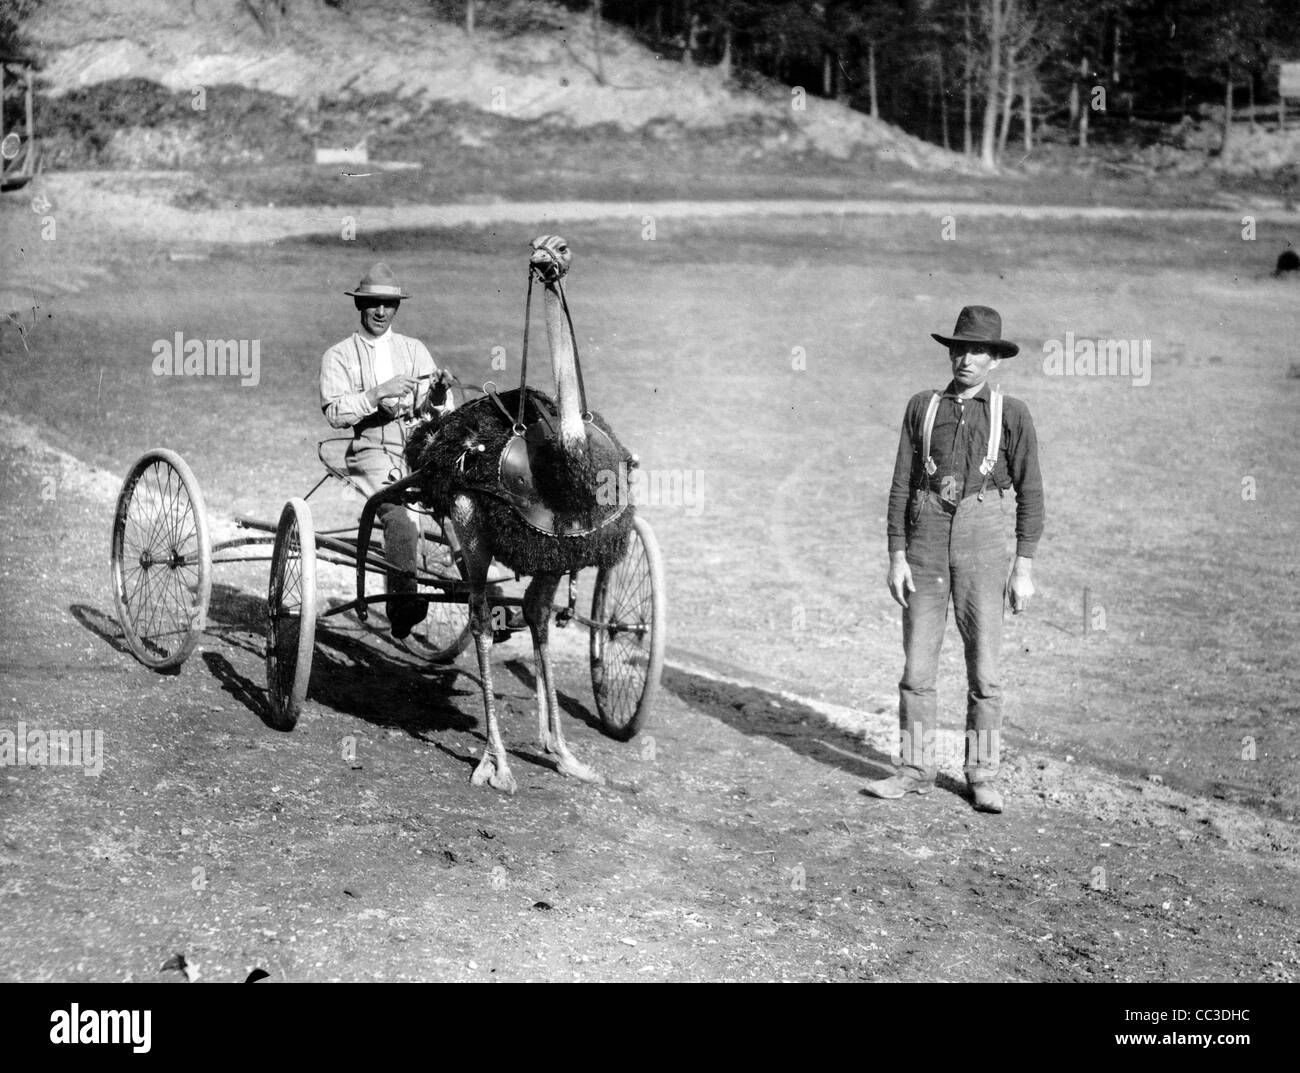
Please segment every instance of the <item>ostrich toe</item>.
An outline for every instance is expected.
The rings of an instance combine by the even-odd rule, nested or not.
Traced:
[[[515,794],[518,788],[515,778],[504,762],[498,764],[490,750],[483,755],[471,778],[472,785],[479,786],[487,785],[509,795]]]
[[[562,746],[558,749],[548,748],[548,753],[556,760],[556,769],[560,774],[597,785],[606,785],[606,779],[592,767],[579,761],[567,748]]]

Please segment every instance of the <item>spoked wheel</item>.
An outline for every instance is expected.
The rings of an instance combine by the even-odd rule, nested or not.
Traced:
[[[637,515],[624,559],[612,568],[601,568],[597,573],[590,619],[600,625],[591,627],[590,658],[595,705],[607,734],[628,741],[644,727],[658,691],[664,658],[666,627],[666,602],[664,572],[658,545],[649,523]]]
[[[316,546],[310,509],[304,500],[295,497],[285,505],[278,524],[272,555],[267,607],[268,618],[266,642],[268,696],[274,726],[287,730],[294,728],[306,696],[312,663],[316,620]]]
[[[467,648],[472,639],[469,627],[468,595],[464,595],[455,601],[431,601],[424,622],[417,626],[408,639],[422,656],[436,663],[451,663]],[[454,529],[448,521],[442,524],[442,540],[422,529],[419,547],[419,560],[421,572],[445,577],[450,581],[467,581],[467,574]],[[444,591],[439,587],[420,583],[420,593],[436,595]]]
[[[156,448],[142,455],[127,474],[117,501],[111,540],[111,579],[116,612],[130,650],[148,667],[161,670],[180,666],[192,652],[205,625],[211,586],[211,545],[202,495],[190,468],[176,452]]]

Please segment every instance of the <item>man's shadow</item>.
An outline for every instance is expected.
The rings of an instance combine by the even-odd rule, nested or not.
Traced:
[[[860,737],[835,725],[816,709],[759,687],[722,682],[675,667],[665,667],[662,677],[663,688],[676,694],[694,710],[720,721],[748,736],[764,736],[799,754],[865,780],[872,780],[899,774],[895,758],[868,744]],[[936,787],[965,798],[969,795],[963,782],[941,772],[936,779]],[[870,797],[863,788],[860,795]]]

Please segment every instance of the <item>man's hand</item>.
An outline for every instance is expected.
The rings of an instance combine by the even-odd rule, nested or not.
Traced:
[[[413,394],[418,383],[417,378],[410,375],[400,374],[392,377],[367,391],[367,397],[371,404],[381,408],[393,415],[401,406],[400,400],[404,396]]]
[[[448,369],[442,368],[433,377],[428,390],[421,404],[420,412],[427,415],[447,408],[451,396],[449,391],[455,382],[455,377]]]
[[[906,592],[916,592],[909,565],[906,560],[906,552],[901,550],[892,553],[887,580],[889,590],[893,598],[904,608],[908,607]]]
[[[1008,582],[1008,588],[1013,615],[1027,610],[1030,598],[1035,591],[1031,578],[1032,559],[1017,556]]]

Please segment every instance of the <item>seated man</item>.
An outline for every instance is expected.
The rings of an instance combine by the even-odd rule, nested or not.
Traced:
[[[407,298],[387,264],[376,263],[353,291],[347,291],[360,315],[360,330],[328,349],[322,357],[319,401],[332,428],[351,428],[354,438],[346,453],[347,467],[369,495],[405,476],[402,457],[408,429],[422,407],[443,415],[455,405],[446,387],[452,377],[437,369],[427,348],[419,340],[394,333],[391,328],[401,300]],[[376,517],[384,532],[385,557],[396,566],[413,572],[417,567],[419,527],[415,517],[401,504],[391,503],[381,506]],[[405,638],[427,613],[427,603],[417,600],[389,600],[388,616],[394,638]],[[391,594],[414,593],[419,589],[415,580],[390,571],[387,590]]]

